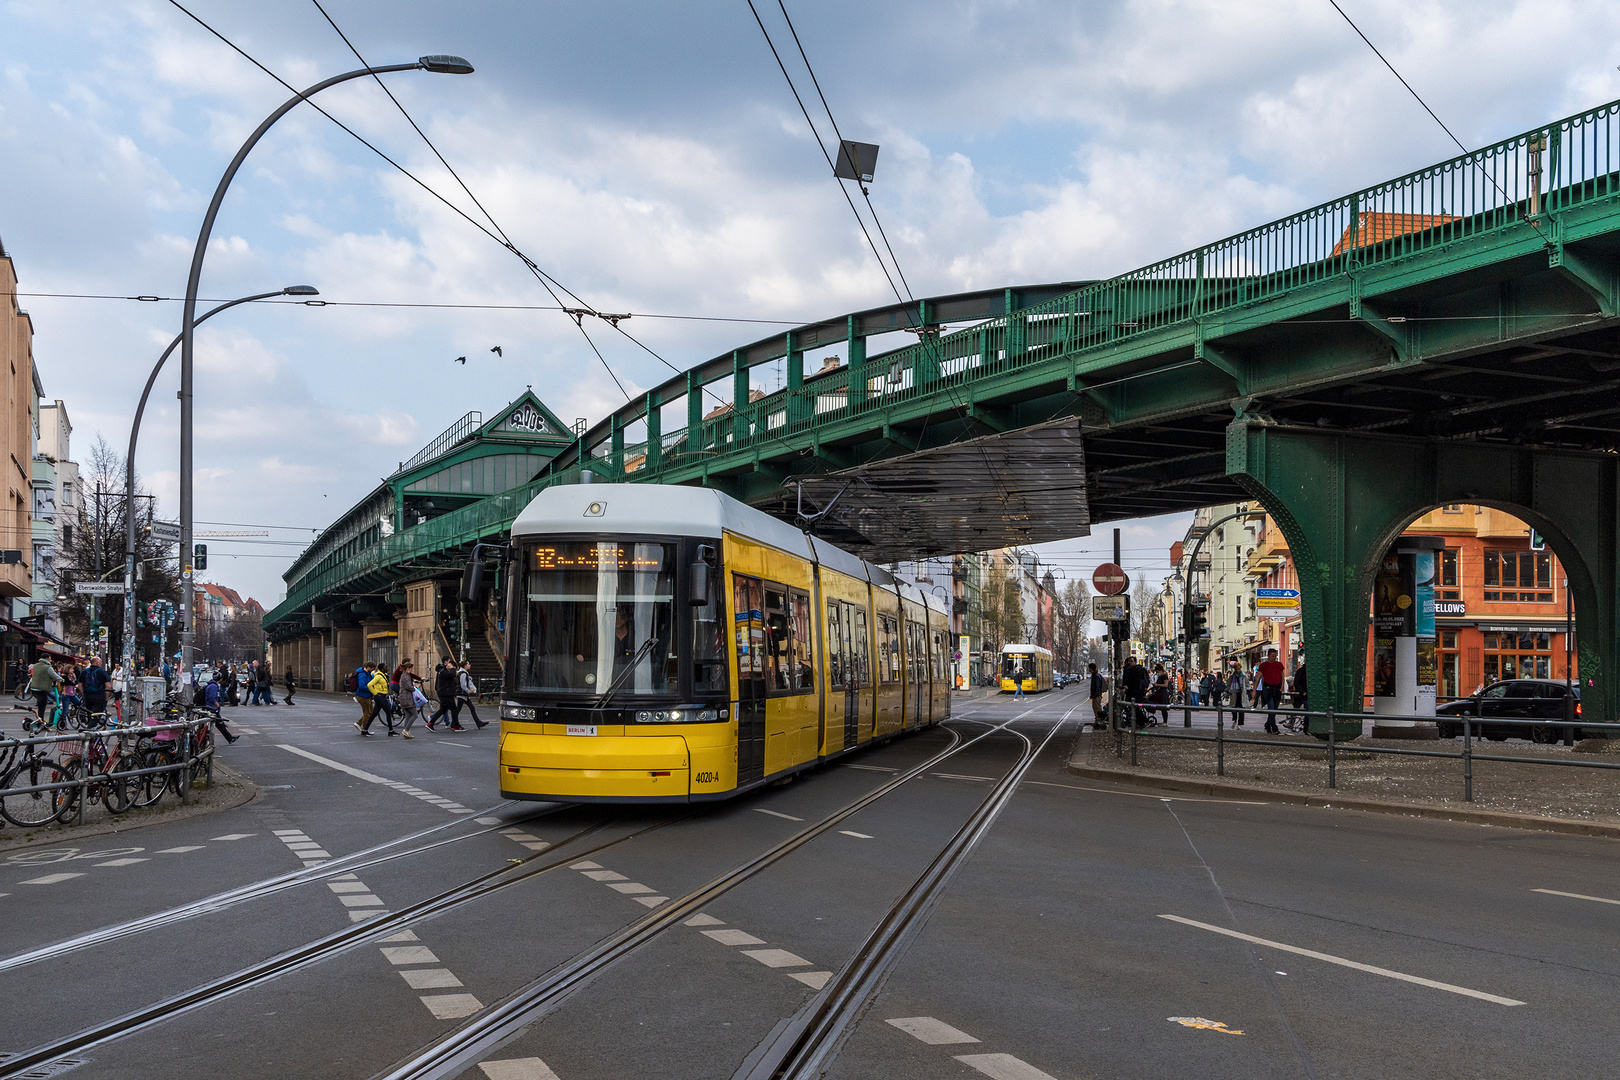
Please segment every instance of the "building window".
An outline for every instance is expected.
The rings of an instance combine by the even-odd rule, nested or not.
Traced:
[[[1459,573],[1460,550],[1447,548],[1440,552],[1437,599],[1460,600]]]
[[[1542,632],[1490,632],[1484,634],[1484,679],[1487,684],[1500,679],[1549,678],[1551,669],[1551,634]]]
[[[1552,587],[1551,554],[1544,551],[1504,551],[1488,550],[1484,552],[1483,600],[1493,602],[1551,603],[1553,598]]]
[[[1461,504],[1445,504],[1443,510],[1447,513],[1462,513],[1463,508]]]
[[[1450,699],[1462,696],[1460,677],[1459,634],[1458,630],[1440,630],[1438,643],[1439,681],[1439,698]]]

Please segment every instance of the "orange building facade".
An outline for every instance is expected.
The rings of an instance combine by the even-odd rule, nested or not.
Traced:
[[[1449,504],[1416,520],[1405,533],[1441,537],[1447,546],[1436,556],[1436,626],[1439,679],[1436,692],[1441,700],[1465,696],[1497,679],[1528,678],[1564,680],[1566,669],[1566,591],[1563,569],[1549,547],[1536,546],[1529,525],[1502,510],[1466,504]],[[1573,678],[1578,672],[1572,649],[1569,655]]]

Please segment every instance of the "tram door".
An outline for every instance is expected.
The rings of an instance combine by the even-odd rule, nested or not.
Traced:
[[[843,700],[844,731],[843,736],[845,747],[854,746],[858,739],[859,709],[861,682],[861,666],[856,660],[853,605],[839,601],[841,636],[838,646],[841,651],[845,676]]]
[[[927,678],[928,672],[928,655],[923,625],[907,619],[906,626],[907,669],[910,676],[911,722],[913,726],[920,725],[924,714],[924,701],[928,694]]]
[[[739,679],[737,713],[737,778],[740,785],[763,777],[765,747],[766,683],[765,658],[766,650],[762,587],[760,579],[734,574],[735,630]]]

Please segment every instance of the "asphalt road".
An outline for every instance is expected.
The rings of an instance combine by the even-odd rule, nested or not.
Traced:
[[[1062,726],[879,982],[859,1021],[842,1032],[829,1077],[1097,1078],[1112,1077],[1620,1077],[1607,1011],[1620,969],[1620,873],[1610,841],[1333,810],[1162,795],[1074,779],[1060,768],[1086,702],[1074,691],[961,702],[952,724],[900,739],[777,788],[703,810],[522,805],[500,800],[494,766],[496,728],[361,740],[350,723],[358,709],[330,699],[227,711],[246,737],[223,754],[266,791],[250,806],[43,850],[0,854],[0,1052],[20,1053],[99,1026],[104,1040],[72,1054],[74,1077],[371,1078],[484,1016],[534,981],[962,740],[984,736],[700,907],[445,1076],[508,1080],[732,1077],[746,1057],[855,958],[869,935],[1024,753],[1026,743]],[[135,1025],[118,1018],[509,867],[505,885],[305,964]],[[87,942],[75,938],[224,894],[211,908]]]

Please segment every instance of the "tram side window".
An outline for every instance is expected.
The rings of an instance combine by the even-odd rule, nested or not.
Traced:
[[[790,593],[790,609],[794,669],[796,676],[795,690],[812,693],[815,688],[815,673],[814,666],[815,654],[812,627],[812,608],[807,594],[795,591]]]
[[[864,687],[871,685],[869,666],[870,662],[870,645],[868,629],[868,613],[864,607],[856,608],[846,608],[846,614],[852,610],[854,614],[854,665],[852,673],[860,686]]]
[[[947,659],[945,653],[943,634],[937,630],[932,633],[933,643],[934,670],[933,674],[935,681],[944,681],[948,679]]]
[[[739,575],[734,575],[735,629],[739,675],[744,682],[761,678],[764,672],[764,628],[761,591],[761,582],[757,579]]]
[[[846,686],[844,668],[845,657],[842,649],[844,604],[830,599],[827,603],[826,633],[827,659],[830,685],[836,689]]]
[[[787,606],[787,594],[783,587],[767,582],[764,587],[766,636],[766,669],[768,690],[773,693],[792,692],[791,623]]]
[[[693,693],[723,692],[727,689],[726,634],[724,621],[723,582],[719,573],[710,574],[709,596],[706,604],[693,606]]]
[[[883,614],[878,614],[879,640],[879,672],[882,683],[899,682],[901,661],[898,620]]]

